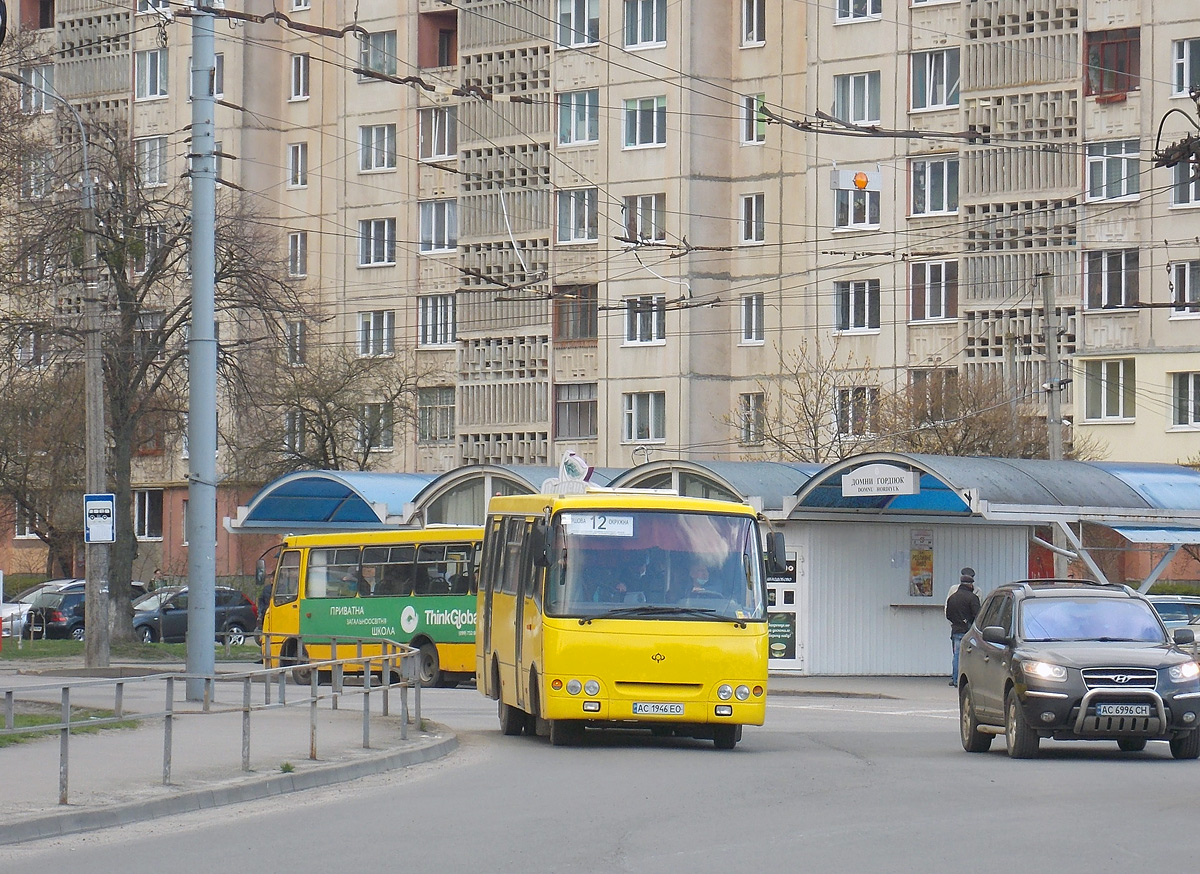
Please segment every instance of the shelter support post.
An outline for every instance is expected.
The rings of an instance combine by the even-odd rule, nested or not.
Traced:
[[[1139,585],[1138,591],[1144,594],[1147,593],[1174,557],[1181,547],[1182,543],[1173,543],[1169,548],[1151,572],[1149,576]]]
[[[1054,524],[1056,529],[1062,533],[1074,548],[1079,558],[1083,560],[1097,581],[1109,585],[1109,581],[1092,558],[1067,521],[1055,520]]]

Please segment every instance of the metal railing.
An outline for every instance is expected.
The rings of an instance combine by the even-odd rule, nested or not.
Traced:
[[[421,697],[417,671],[418,651],[406,645],[370,638],[368,645],[377,648],[383,643],[382,652],[363,657],[363,641],[342,639],[341,645],[355,645],[357,653],[354,657],[307,662],[303,665],[312,671],[303,695],[288,696],[287,674],[296,666],[292,664],[198,678],[186,673],[160,673],[139,677],[76,680],[68,683],[42,684],[3,689],[3,726],[0,737],[59,732],[59,805],[68,804],[71,730],[159,720],[163,723],[162,785],[170,785],[173,753],[174,721],[184,717],[241,711],[241,771],[250,772],[251,714],[306,704],[309,709],[309,760],[317,760],[318,705],[329,700],[331,710],[337,710],[340,699],[348,695],[362,696],[362,748],[370,749],[372,694],[382,695],[379,717],[390,717],[390,692],[400,690],[400,738],[407,741],[409,724],[421,725]],[[49,693],[57,692],[62,707],[59,722],[20,727],[15,725],[18,701],[25,699],[45,705]],[[162,710],[125,712],[124,701],[127,686],[165,683],[165,702]],[[111,687],[112,716],[73,716],[72,693]],[[191,679],[203,679],[203,699],[198,710],[177,710],[175,699],[176,682]],[[230,708],[216,704],[217,683],[241,685],[241,703]],[[328,670],[333,683],[324,692],[318,684],[319,675]],[[347,668],[363,681],[361,686],[345,686]],[[375,685],[373,671],[382,671],[382,680]],[[261,688],[260,701],[255,702],[255,687]],[[413,707],[409,707],[408,691],[413,690]]]

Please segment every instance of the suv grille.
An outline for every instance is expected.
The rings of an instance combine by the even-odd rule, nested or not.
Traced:
[[[1153,669],[1139,668],[1086,668],[1081,671],[1088,690],[1103,689],[1120,690],[1155,689],[1157,681],[1157,671]]]

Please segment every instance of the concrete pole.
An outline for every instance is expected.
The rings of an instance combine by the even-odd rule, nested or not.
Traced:
[[[189,490],[187,519],[189,604],[188,609],[187,663],[186,699],[193,701],[204,700],[205,677],[214,674],[215,665],[216,416],[215,259],[215,104],[213,85],[215,72],[214,17],[197,9],[192,16],[192,125],[191,134],[192,228],[192,297],[189,351]]]
[[[1058,319],[1054,297],[1054,278],[1052,270],[1048,268],[1037,275],[1041,286],[1044,311],[1044,339],[1046,351],[1047,373],[1046,384],[1048,456],[1051,461],[1063,461],[1063,443],[1061,405],[1062,380],[1060,375]],[[1064,578],[1067,574],[1067,559],[1059,550],[1063,548],[1063,536],[1057,524],[1052,531],[1054,573],[1056,578]]]

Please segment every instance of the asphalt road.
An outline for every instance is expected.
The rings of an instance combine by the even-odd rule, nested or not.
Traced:
[[[716,751],[710,743],[619,732],[589,738],[578,748],[552,748],[545,739],[503,737],[498,733],[493,704],[471,689],[436,690],[438,719],[458,731],[461,748],[446,759],[341,786],[98,832],[2,849],[0,870],[198,874],[235,866],[267,872],[387,871],[466,872],[758,872],[1040,872],[1186,870],[1193,864],[1195,815],[1190,797],[1200,763],[1173,761],[1165,743],[1152,743],[1143,754],[1121,754],[1112,743],[1043,743],[1042,759],[1009,761],[999,738],[990,754],[972,755],[961,751],[953,703],[782,696],[771,699],[767,727],[747,729],[736,751]]]

